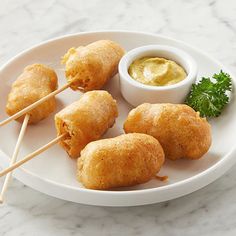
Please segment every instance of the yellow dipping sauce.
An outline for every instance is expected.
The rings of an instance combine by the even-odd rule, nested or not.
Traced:
[[[175,84],[183,80],[187,77],[187,75],[184,69],[174,61],[156,57],[146,57],[135,60],[131,65],[130,64],[128,71],[130,76],[135,80],[141,83],[149,85],[158,86],[170,85]]]

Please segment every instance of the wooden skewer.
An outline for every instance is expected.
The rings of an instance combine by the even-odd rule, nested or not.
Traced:
[[[56,90],[44,97],[32,104],[18,112],[6,119],[1,122],[0,121],[0,126],[2,126],[14,120],[27,113],[31,110],[33,109],[47,100],[51,98],[68,88],[71,84],[72,83],[68,83],[66,84],[60,88]]]
[[[63,134],[54,139],[42,147],[40,148],[28,155],[23,159],[17,162],[11,166],[7,168],[1,172],[0,173],[0,177],[1,177],[7,174],[20,166],[28,161],[32,159],[41,153],[45,151],[55,144],[57,143],[67,135],[69,135],[66,133],[64,134]]]
[[[30,116],[31,115],[27,114],[26,115],[23,122],[19,135],[14,151],[12,157],[10,161],[10,166],[11,166],[15,163],[17,159],[23,138],[27,127]],[[1,191],[0,198],[0,203],[3,203],[4,195],[9,185],[11,179],[12,173],[11,171],[10,173],[8,173],[6,177]]]

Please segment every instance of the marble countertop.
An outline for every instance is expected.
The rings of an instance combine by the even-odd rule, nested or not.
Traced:
[[[83,31],[103,30],[117,29],[143,31],[162,34],[171,37],[179,39],[198,47],[220,60],[234,72],[236,72],[236,4],[235,0],[188,0],[140,0],[134,1],[124,0],[92,0],[88,1],[78,0],[62,1],[50,0],[32,1],[28,0],[12,1],[2,0],[0,11],[0,65],[23,50],[45,40],[61,35]],[[236,234],[236,166],[233,166],[223,177],[201,190],[181,198],[164,203],[147,206],[123,208],[98,207],[81,205],[52,198],[25,186],[16,180],[14,180],[7,194],[7,204],[0,206],[0,236],[39,235],[47,236],[52,235],[62,236],[69,235],[131,235],[149,235],[171,236],[186,235],[190,236],[205,235],[223,236]],[[1,185],[4,179],[0,179]]]

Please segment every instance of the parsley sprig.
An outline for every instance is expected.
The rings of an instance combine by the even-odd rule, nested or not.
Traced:
[[[219,74],[214,74],[212,79],[203,77],[199,83],[193,84],[190,92],[186,99],[185,103],[193,108],[194,110],[199,111],[202,117],[216,117],[220,115],[224,107],[229,101],[229,97],[226,92],[232,90],[232,82],[231,78],[229,74],[225,73],[221,70]]]

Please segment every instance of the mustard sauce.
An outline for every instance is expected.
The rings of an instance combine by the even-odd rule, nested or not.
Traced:
[[[165,59],[166,58],[152,57],[144,57],[133,61],[133,62],[129,67],[128,72],[131,77],[135,80],[139,82],[147,85],[158,86],[162,86],[175,84],[183,80],[187,77],[187,75],[184,69],[174,61]]]

